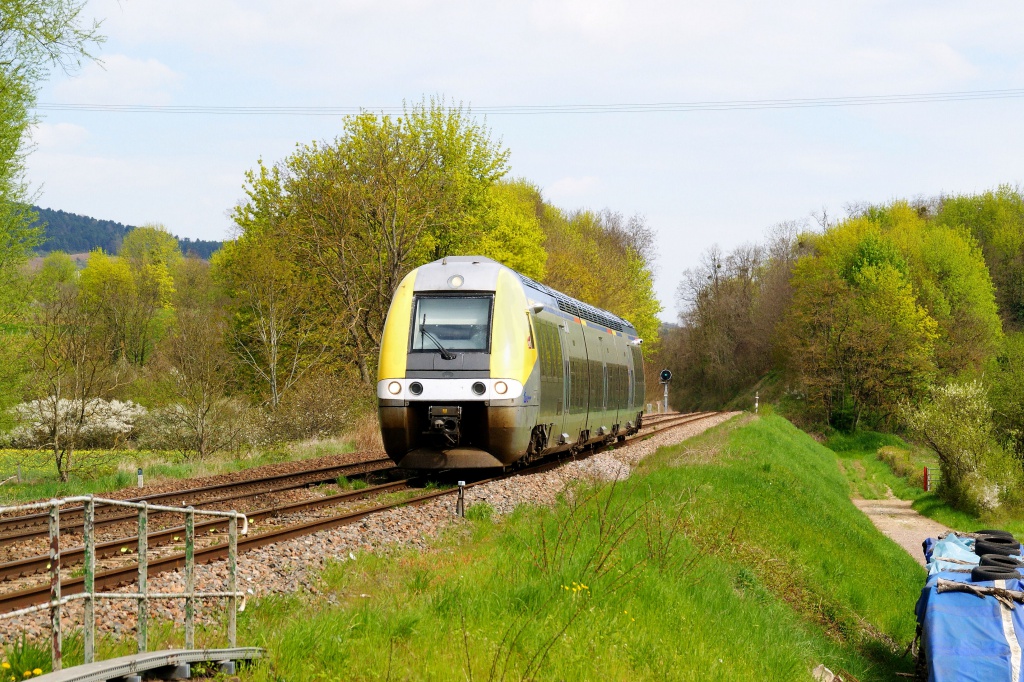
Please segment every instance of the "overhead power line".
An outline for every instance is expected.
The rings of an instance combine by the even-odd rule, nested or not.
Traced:
[[[546,115],[685,112],[814,108],[904,104],[1024,98],[1024,88],[843,97],[643,103],[471,106],[473,113],[489,115]],[[366,111],[389,114],[402,113],[405,107],[399,106],[367,107],[345,106],[239,106],[107,104],[61,103],[44,102],[37,104],[37,109],[48,111],[64,111],[209,115],[342,116]]]

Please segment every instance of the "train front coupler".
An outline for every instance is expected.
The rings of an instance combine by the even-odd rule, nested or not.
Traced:
[[[429,433],[437,438],[447,447],[453,447],[458,445],[460,440],[460,430],[462,415],[462,406],[429,406],[428,411]]]

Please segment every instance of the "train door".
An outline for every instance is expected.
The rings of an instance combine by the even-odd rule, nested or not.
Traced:
[[[566,392],[566,409],[563,422],[563,432],[568,434],[568,439],[572,442],[576,442],[582,430],[586,429],[588,407],[589,403],[590,381],[587,363],[586,344],[582,325],[577,321],[572,319],[566,319],[559,325],[563,332],[563,356],[565,360]]]
[[[562,335],[556,322],[543,320],[538,317],[534,321],[539,359],[541,384],[540,414],[539,423],[551,425],[550,444],[556,444],[562,431],[566,403],[565,388],[565,378]]]

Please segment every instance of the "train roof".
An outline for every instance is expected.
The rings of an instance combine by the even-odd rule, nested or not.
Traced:
[[[449,266],[461,263],[490,266],[494,268],[495,280],[497,269],[506,269],[515,274],[523,284],[539,302],[555,307],[562,312],[616,331],[637,335],[636,329],[630,322],[610,312],[583,302],[536,281],[489,258],[478,256],[449,256],[421,267],[428,267],[432,265]],[[421,287],[418,276],[416,290],[434,290],[434,286]],[[436,288],[442,288],[441,281]]]

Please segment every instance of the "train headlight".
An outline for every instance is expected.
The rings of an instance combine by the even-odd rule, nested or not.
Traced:
[[[460,288],[464,282],[464,278],[460,275],[453,275],[448,279],[448,283],[451,288]]]
[[[396,381],[393,381],[388,384],[388,390],[391,394],[396,395],[400,393],[402,389],[402,387],[400,383]]]
[[[505,394],[509,388],[506,383],[502,381],[499,381],[494,384],[494,389],[496,393],[501,394]]]

